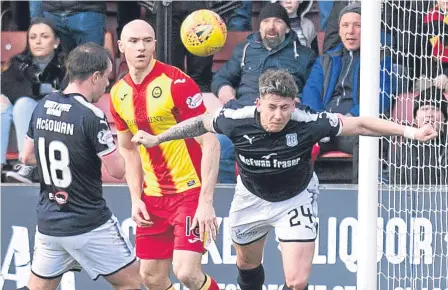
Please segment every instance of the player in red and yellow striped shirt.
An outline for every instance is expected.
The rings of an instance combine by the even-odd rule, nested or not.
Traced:
[[[125,54],[130,72],[114,85],[111,92],[111,110],[118,133],[119,150],[126,162],[126,176],[132,200],[132,217],[137,222],[136,245],[136,252],[141,261],[141,271],[145,286],[150,289],[165,290],[172,287],[168,272],[173,263],[174,273],[183,284],[192,290],[205,289],[218,290],[217,282],[201,271],[201,257],[204,251],[204,242],[216,236],[217,226],[213,203],[213,191],[217,178],[219,163],[219,141],[211,134],[206,134],[200,137],[170,142],[148,149],[142,146],[138,148],[131,142],[133,135],[140,129],[152,134],[159,134],[181,121],[200,115],[206,111],[199,88],[193,80],[178,69],[151,58],[155,49],[154,31],[150,25],[141,20],[135,20],[124,26],[119,45],[120,51]]]

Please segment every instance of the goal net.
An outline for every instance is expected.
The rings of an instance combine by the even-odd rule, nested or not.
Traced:
[[[418,126],[424,123],[430,123],[441,130],[440,137],[428,143],[423,143],[391,137],[381,139],[381,168],[380,177],[382,181],[379,198],[378,246],[378,289],[405,289],[432,290],[448,288],[447,278],[448,274],[448,219],[447,136],[441,132],[446,131],[446,100],[448,96],[437,82],[443,80],[444,71],[448,75],[448,1],[400,0],[382,0],[381,57],[392,59],[392,65],[383,68],[386,76],[391,75],[393,80],[384,91],[390,91],[391,104],[388,113],[382,114],[382,118],[389,119],[411,126]],[[447,3],[445,13],[442,1]]]

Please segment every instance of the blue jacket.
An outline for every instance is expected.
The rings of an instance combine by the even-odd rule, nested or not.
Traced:
[[[242,102],[252,104],[259,96],[258,79],[263,72],[268,69],[286,69],[294,76],[300,92],[302,91],[310,72],[316,58],[315,53],[309,48],[301,45],[295,32],[292,31],[287,34],[282,44],[277,48],[270,51],[263,46],[259,32],[255,32],[248,36],[246,41],[236,46],[231,57],[215,74],[211,85],[213,93],[217,96],[221,87],[225,85],[231,85],[236,91],[236,98]]]
[[[343,43],[319,57],[313,67],[310,75],[303,90],[302,98],[302,102],[315,110],[324,110],[326,106],[332,98],[338,81],[339,75],[345,72],[341,71],[342,62],[341,61],[343,49]],[[384,113],[390,110],[391,93],[395,93],[396,81],[392,74],[392,62],[390,56],[386,56],[381,60],[380,79],[380,92],[379,96],[380,108],[380,113]],[[353,106],[350,112],[353,116],[359,116],[359,96],[360,62],[356,61],[352,79],[354,81],[353,88]]]

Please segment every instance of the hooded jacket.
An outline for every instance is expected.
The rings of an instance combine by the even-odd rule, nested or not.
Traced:
[[[301,43],[306,46],[312,48],[315,53],[319,55],[319,52],[316,29],[313,22],[309,19],[304,16],[311,10],[314,0],[310,0],[308,1],[302,1],[298,7],[297,12],[297,17],[290,18],[291,28],[297,33],[301,32],[304,38],[299,37]],[[273,2],[279,2],[274,0]]]

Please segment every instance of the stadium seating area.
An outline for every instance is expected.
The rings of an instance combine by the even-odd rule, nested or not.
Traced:
[[[107,31],[105,34],[105,42],[104,46],[109,50],[112,56],[115,61],[113,70],[109,78],[113,81],[122,76],[127,70],[127,66],[122,55],[119,55],[116,43],[117,39],[116,31],[117,23],[117,4],[112,1],[108,1],[107,6]],[[1,31],[1,64],[3,69],[11,57],[23,51],[26,46],[26,31]],[[227,43],[221,51],[215,55],[214,61],[213,72],[220,68],[230,57],[235,46],[246,38],[252,31],[244,32],[229,32]],[[116,133],[112,117],[109,112],[109,96],[107,93],[96,105],[106,112],[107,116],[113,131]],[[8,147],[7,160],[14,161],[18,159],[17,147],[15,140],[15,136],[11,136]],[[260,9],[260,2],[254,1],[252,16],[253,30],[258,30],[258,17]],[[103,180],[107,183],[120,183],[125,180],[118,180],[108,175],[107,171],[103,169]],[[210,106],[217,106],[216,101],[212,94],[206,94],[206,103]],[[319,20],[316,8],[309,14],[314,16],[313,21],[318,25]],[[320,40],[323,40],[323,33],[320,33]],[[141,11],[142,16],[145,11]],[[13,129],[11,134],[15,134]]]
[[[22,31],[3,31],[1,34],[1,61],[2,67],[6,64],[11,57],[23,51],[26,45],[26,32]],[[230,57],[235,46],[245,40],[245,39],[252,31],[248,31],[246,32],[229,32],[228,40],[222,50],[214,56],[214,63],[213,70],[215,71],[221,67]],[[115,61],[114,68],[109,79],[116,80],[117,76],[121,76],[128,70],[125,62],[123,56],[117,57],[116,38],[112,32],[109,31],[105,33],[105,43],[104,45],[111,53]],[[105,112],[113,130],[115,133],[115,127],[113,123],[113,119],[109,112],[109,96],[107,93],[96,105],[102,109]],[[10,143],[8,147],[8,151],[7,160],[15,160],[18,158],[17,147],[14,141],[16,138],[10,138]],[[351,160],[351,156],[340,152],[330,152],[321,156],[321,158],[342,159]],[[115,183],[123,182],[125,181],[115,179],[107,174],[107,171],[103,171],[104,182]],[[319,33],[320,49],[322,46],[323,32]],[[213,96],[208,96],[210,100]]]
[[[105,42],[104,46],[110,51],[115,61],[114,66],[114,70],[109,78],[114,81],[125,73],[127,69],[123,56],[119,54],[116,43],[117,39],[116,30],[117,25],[116,12],[116,3],[109,1],[107,15],[107,31],[105,34]],[[14,55],[19,53],[25,49],[26,43],[26,32],[22,31],[1,31],[1,58],[2,70],[9,59]],[[215,54],[214,61],[213,71],[219,69],[230,57],[235,46],[244,40],[252,31],[240,32],[230,32],[228,34],[227,42],[221,51]],[[392,113],[392,117],[397,121],[411,123],[412,121],[412,105],[414,94],[405,94],[397,97],[397,101]],[[329,152],[320,156],[316,161],[316,166],[334,166],[337,168],[342,166],[348,170],[351,168],[351,155],[340,152]],[[114,132],[116,132],[112,117],[109,112],[109,95],[107,94],[96,105],[106,112],[109,121]],[[260,8],[259,1],[254,1],[252,18],[253,30],[258,30],[258,16]],[[15,138],[10,138],[7,160],[17,160],[17,147],[14,143]],[[316,8],[313,8],[307,16],[311,19],[317,28],[319,27],[319,14]],[[105,170],[103,170],[104,181],[108,183],[119,183],[125,181],[115,179],[109,176]],[[324,33],[318,29],[318,40],[320,53],[322,53],[322,46],[324,37]],[[211,94],[207,94],[210,103],[216,104],[214,98]],[[350,182],[350,180],[341,180],[341,182]]]

